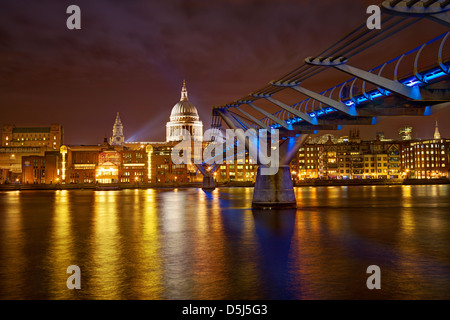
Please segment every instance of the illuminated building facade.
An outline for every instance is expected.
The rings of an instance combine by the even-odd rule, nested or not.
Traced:
[[[48,127],[17,127],[14,125],[4,125],[2,132],[2,147],[44,147],[53,150],[58,150],[63,143],[64,137],[63,127],[59,124],[52,124]]]
[[[22,182],[22,157],[31,156],[44,156],[47,149],[46,147],[16,147],[6,146],[4,147],[0,147],[0,184],[18,182]]]
[[[332,139],[329,136],[327,141],[308,139],[304,145],[300,148],[298,153],[291,163],[291,172],[293,179],[297,181],[307,179],[391,179],[401,178],[401,159],[400,154],[401,146],[401,142],[389,141],[380,141],[379,137],[373,141],[362,141],[359,135],[359,130],[351,131],[348,139]]]
[[[2,134],[0,152],[0,184],[7,183],[13,183],[24,182],[22,178],[22,157],[35,156],[44,156],[47,151],[58,151],[64,139],[63,127],[59,124],[52,124],[47,127],[18,127],[14,125],[4,125],[2,128]]]
[[[219,165],[217,169],[214,174],[214,178],[217,182],[221,183],[234,182],[248,182],[252,183],[255,182],[258,166],[252,158],[247,153],[243,159],[233,160],[224,160],[224,163]]]
[[[60,157],[60,170],[61,182],[67,184],[136,184],[143,183],[160,184],[167,183],[171,184],[179,183],[202,182],[202,177],[195,165],[175,164],[172,160],[171,154],[176,142],[160,142],[128,143],[124,146],[112,146],[105,140],[102,145],[92,146],[62,146]]]
[[[450,161],[449,157],[450,153],[450,140],[446,139],[432,139],[430,140],[416,141],[404,146],[401,156],[402,158],[402,164],[404,171],[404,175],[409,178],[421,179],[425,179],[445,177],[449,178],[449,167]]]

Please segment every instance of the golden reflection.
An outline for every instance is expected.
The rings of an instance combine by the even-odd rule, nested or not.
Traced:
[[[401,211],[401,229],[403,234],[409,236],[411,236],[414,231],[416,226],[415,225],[414,215],[411,209],[407,208],[405,208],[405,209]]]
[[[247,202],[252,200],[253,198],[253,188],[246,187],[245,189],[244,187],[244,191],[245,199]]]
[[[66,299],[70,297],[72,292],[71,290],[67,290],[66,281],[69,275],[65,272],[70,265],[79,265],[81,261],[75,261],[73,255],[73,242],[72,244],[73,236],[71,233],[71,215],[68,196],[69,191],[65,190],[58,190],[55,192],[54,203],[54,210],[52,218],[50,244],[48,255],[49,264],[51,265],[52,274],[49,275],[52,279],[50,283],[52,287],[50,291],[54,296],[50,299]]]
[[[172,299],[187,299],[189,295],[187,295],[192,289],[192,284],[188,281],[191,270],[192,251],[189,246],[192,239],[187,232],[190,227],[194,228],[194,226],[186,225],[186,222],[189,218],[188,213],[194,214],[196,210],[186,210],[187,207],[196,205],[186,201],[186,192],[180,192],[176,193],[169,191],[160,193],[159,200],[161,204],[161,215],[160,217],[162,229],[162,241],[164,245],[163,252],[163,268],[165,276],[165,294]]]
[[[225,240],[223,232],[222,224],[217,214],[214,210],[208,210],[208,204],[217,202],[218,193],[210,192],[205,192],[201,190],[194,194],[192,201],[198,205],[196,212],[192,217],[195,222],[195,230],[190,245],[192,252],[192,262],[193,282],[196,288],[202,288],[202,290],[194,290],[192,293],[192,299],[201,299],[205,297],[209,297],[213,299],[220,299],[222,294],[226,294],[225,289],[221,292],[218,292],[217,285],[211,285],[212,278],[217,283],[223,282],[226,273],[224,261],[224,242]],[[214,242],[210,242],[212,238]]]
[[[0,237],[1,241],[0,246],[1,259],[0,263],[2,267],[0,270],[0,274],[2,290],[9,299],[20,299],[24,297],[24,293],[27,287],[23,274],[30,271],[26,269],[26,258],[24,254],[24,249],[25,245],[24,240],[26,238],[23,226],[22,216],[20,203],[21,201],[21,195],[18,190],[13,192],[5,192],[3,198],[5,211],[0,212],[0,217],[3,221],[0,224],[1,232]]]
[[[163,272],[161,243],[161,239],[159,231],[159,224],[156,191],[152,189],[139,192],[143,195],[140,200],[143,204],[143,209],[141,212],[142,230],[139,241],[135,242],[139,245],[137,249],[139,259],[137,269],[136,279],[137,283],[133,290],[136,294],[136,299],[163,299]]]
[[[205,236],[208,232],[208,230],[210,226],[208,222],[207,201],[208,201],[207,197],[211,197],[212,193],[206,193],[202,190],[198,189],[200,190],[193,195],[197,197],[198,198],[192,200],[197,203],[196,214],[196,231],[200,233],[200,235]]]
[[[411,186],[407,185],[406,186],[402,186],[402,206],[407,208],[412,207],[413,203],[412,188]]]
[[[429,192],[427,195],[429,197],[435,198],[439,196],[439,192],[440,186],[438,185],[432,185],[431,187],[431,191],[430,189],[426,189],[430,191]],[[435,202],[434,204],[433,202],[433,206],[436,206]]]
[[[91,259],[92,265],[92,291],[96,298],[107,299],[117,299],[121,298],[120,291],[118,285],[124,275],[120,273],[120,264],[121,244],[118,226],[118,215],[120,214],[118,208],[118,192],[110,191],[95,191],[94,200],[93,229],[93,236],[92,243],[93,247]]]

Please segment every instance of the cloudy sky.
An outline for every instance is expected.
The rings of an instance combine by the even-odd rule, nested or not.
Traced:
[[[165,125],[172,107],[179,99],[182,80],[186,79],[190,101],[196,105],[205,128],[209,127],[212,106],[227,103],[245,96],[300,65],[304,58],[321,51],[365,21],[367,5],[378,3],[372,0],[158,0],[94,0],[57,0],[1,0],[0,12],[0,123],[33,126],[61,123],[65,129],[65,142],[69,144],[100,144],[105,135],[110,136],[116,112],[120,112],[127,140],[161,141],[165,139]],[[423,24],[395,41],[395,51],[392,45],[381,47],[360,67],[374,67],[385,59],[392,58],[443,32],[444,28],[436,24]],[[361,131],[369,138],[378,130],[394,137],[400,125],[413,124],[418,135],[426,139],[432,135],[435,118],[441,118],[441,133],[450,138],[449,112],[445,111],[427,118],[403,118],[384,121],[379,125]],[[81,8],[81,30],[68,30],[66,8],[74,3]],[[330,78],[318,81],[313,89],[325,89],[334,84]],[[337,135],[348,134],[345,129]]]

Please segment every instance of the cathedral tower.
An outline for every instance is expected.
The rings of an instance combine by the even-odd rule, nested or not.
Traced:
[[[119,114],[119,112],[117,112],[117,114],[113,128],[113,135],[110,139],[110,144],[113,145],[123,145],[125,141],[124,140],[123,127]]]
[[[436,119],[436,123],[434,135],[434,139],[441,139],[441,137],[438,127],[438,123]]]

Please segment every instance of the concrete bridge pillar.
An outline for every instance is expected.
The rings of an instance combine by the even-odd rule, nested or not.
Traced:
[[[307,134],[300,134],[299,136],[293,137],[288,137],[279,143],[279,168],[277,173],[273,175],[262,175],[261,172],[262,167],[259,166],[257,173],[254,190],[252,205],[255,208],[264,208],[268,209],[275,208],[296,208],[296,199],[289,165],[301,146],[309,135]]]
[[[203,181],[202,188],[204,190],[211,191],[215,189],[216,185],[213,176],[206,175],[203,177]]]
[[[278,171],[275,175],[261,175],[260,171],[262,167],[258,168],[254,190],[252,205],[255,208],[296,208],[296,200],[289,165],[281,165]]]

